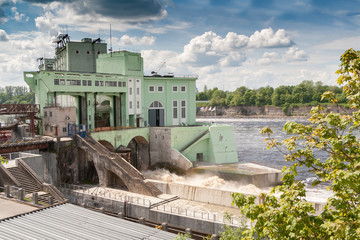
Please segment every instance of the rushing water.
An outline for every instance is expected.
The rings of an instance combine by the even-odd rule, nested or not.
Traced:
[[[252,163],[269,167],[281,170],[285,166],[289,166],[293,163],[284,161],[284,155],[274,148],[267,150],[267,143],[263,140],[267,137],[261,134],[260,130],[265,127],[270,127],[273,132],[272,136],[280,141],[289,137],[282,129],[287,121],[291,121],[306,124],[310,122],[305,118],[246,118],[220,119],[216,118],[212,119],[208,118],[203,119],[197,119],[198,122],[210,122],[214,124],[224,124],[231,125],[233,129],[239,163]],[[220,178],[208,177],[190,178],[178,176],[167,171],[160,170],[153,172],[147,172],[143,174],[147,177],[169,182],[182,182],[189,184],[224,189],[233,190],[237,189],[242,192],[247,191],[256,194],[262,191],[268,191],[270,188],[259,189],[254,186],[240,186]],[[326,188],[326,183],[315,187],[310,187],[314,177],[305,167],[298,169],[298,179],[307,182],[307,199],[313,201],[322,202],[332,195]],[[321,156],[321,153],[318,153],[320,158],[326,158],[326,156]]]

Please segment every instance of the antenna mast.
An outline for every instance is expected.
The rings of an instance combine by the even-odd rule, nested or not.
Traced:
[[[111,23],[110,26],[110,47],[109,51],[110,51],[112,57],[112,36],[111,27]]]

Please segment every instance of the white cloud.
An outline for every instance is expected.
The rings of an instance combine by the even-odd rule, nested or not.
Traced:
[[[241,52],[230,52],[228,55],[219,60],[220,66],[223,67],[236,66],[240,66],[246,59],[247,58],[245,54]]]
[[[130,29],[136,29],[151,33],[163,33],[172,29],[182,29],[187,28],[189,24],[182,22],[177,22],[160,27],[153,26],[152,23],[166,17],[167,13],[165,9],[154,9],[159,6],[154,6],[153,13],[149,10],[144,9],[145,6],[138,5],[137,9],[143,9],[136,11],[133,8],[126,12],[124,8],[128,8],[132,5],[136,4],[136,1],[128,1],[127,5],[125,1],[106,1],[101,3],[95,0],[78,0],[80,1],[57,2],[57,1],[46,4],[37,4],[44,8],[44,14],[35,19],[37,28],[42,31],[53,32],[66,24],[69,31],[80,31],[88,33],[98,33],[99,29],[108,29],[110,23],[113,31],[125,32]],[[114,10],[113,4],[123,6],[118,11]],[[145,1],[151,5],[157,5],[158,1]]]
[[[183,52],[179,57],[182,62],[191,62],[196,63],[208,58],[208,62],[202,62],[208,65],[210,60],[211,61],[219,62],[222,66],[227,65],[232,65],[237,61],[239,63],[235,65],[241,65],[241,61],[246,60],[245,52],[253,48],[281,48],[290,46],[294,44],[293,42],[284,29],[280,29],[275,32],[270,28],[257,31],[249,37],[245,35],[237,34],[233,32],[229,32],[224,38],[211,31],[205,33],[192,39],[184,48]],[[218,59],[214,58],[215,55]]]
[[[25,22],[29,21],[29,17],[26,17],[25,14],[21,13],[18,12],[16,7],[12,7],[11,10],[11,11],[14,15],[14,17],[13,17],[16,21],[20,22],[24,20],[25,21],[27,21]]]
[[[140,38],[136,37],[131,37],[128,35],[124,35],[117,41],[119,45],[123,46],[124,45],[153,45],[155,42],[156,38],[153,36],[144,36]],[[116,38],[115,42],[117,40]]]
[[[7,34],[4,30],[0,29],[0,42],[4,42],[8,41],[8,39]]]
[[[9,34],[8,37],[9,41],[0,43],[0,48],[0,69],[1,73],[0,78],[0,86],[17,85],[26,85],[23,79],[23,71],[36,71],[38,65],[36,59],[39,57],[53,57],[53,47],[51,43],[50,38],[45,34],[37,32],[21,32],[23,33]]]
[[[284,60],[289,62],[298,61],[307,61],[308,59],[308,54],[303,50],[299,50],[297,47],[293,46],[286,51],[286,52],[283,57]]]
[[[284,29],[280,29],[274,33],[273,29],[271,28],[267,28],[269,29],[264,29],[260,31],[261,32],[257,31],[252,35],[250,36],[249,40],[248,47],[258,48],[265,47],[278,47],[278,48],[282,47],[286,47],[290,46],[294,44],[293,42]]]
[[[268,65],[272,63],[279,62],[281,60],[280,55],[276,52],[266,52],[262,55],[264,56],[256,62],[260,65]]]

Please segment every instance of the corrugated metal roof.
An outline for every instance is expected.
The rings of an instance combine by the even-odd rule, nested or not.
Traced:
[[[131,239],[137,239],[166,240],[173,239],[177,236],[174,234],[122,219],[110,216],[83,208],[72,204],[64,204],[56,207],[49,208],[13,218],[8,220],[0,221],[0,239],[89,239],[122,239],[126,240]]]

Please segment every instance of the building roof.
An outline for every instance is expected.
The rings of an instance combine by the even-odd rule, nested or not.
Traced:
[[[173,239],[177,236],[171,233],[122,219],[110,216],[83,208],[72,204],[64,204],[58,206],[41,210],[16,217],[11,219],[0,221],[0,239],[97,239],[156,239]]]

